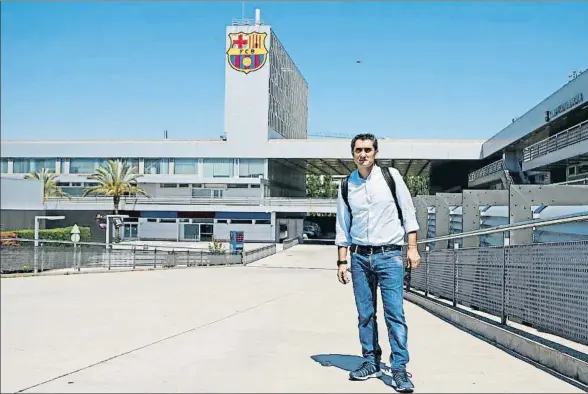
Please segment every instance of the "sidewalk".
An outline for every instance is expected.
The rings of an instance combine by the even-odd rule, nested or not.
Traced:
[[[368,392],[394,392],[382,381],[350,382],[346,372],[360,362],[356,315],[351,285],[339,285],[333,268],[333,247],[299,245],[246,267],[198,268],[180,270],[1,279],[1,391],[12,392],[29,388],[26,392]],[[582,392],[576,388],[458,329],[407,302],[405,307],[409,328],[410,370],[418,392]],[[390,354],[385,331],[380,331],[384,355]],[[327,360],[332,366],[321,366]],[[381,309],[379,321],[384,322]]]

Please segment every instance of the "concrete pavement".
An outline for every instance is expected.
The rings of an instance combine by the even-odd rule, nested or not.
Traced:
[[[1,279],[1,392],[52,392],[393,392],[384,379],[361,382],[347,381],[348,371],[360,362],[356,314],[351,285],[343,286],[337,282],[333,265],[336,257],[333,247],[299,245],[246,267],[206,267],[178,270]],[[409,329],[410,370],[418,392],[582,392],[576,388],[462,331],[409,303],[404,303]],[[389,355],[389,344],[381,327],[380,338],[385,355]],[[384,322],[380,304],[379,321]]]

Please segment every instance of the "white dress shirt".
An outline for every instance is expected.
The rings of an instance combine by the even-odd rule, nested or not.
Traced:
[[[375,164],[370,174],[366,179],[361,179],[357,169],[350,175],[348,183],[348,200],[353,213],[352,228],[349,230],[350,217],[348,209],[342,197],[340,187],[338,196],[335,245],[348,246],[352,244],[377,246],[393,244],[398,245],[404,244],[404,237],[406,233],[418,231],[419,227],[416,218],[415,210],[409,190],[398,170],[388,167],[396,185],[396,196],[393,197],[380,168]],[[402,211],[404,223],[401,225],[394,200],[397,196]]]

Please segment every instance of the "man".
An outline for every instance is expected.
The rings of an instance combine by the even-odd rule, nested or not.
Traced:
[[[343,184],[339,189],[336,226],[336,244],[338,248],[338,279],[343,284],[348,284],[347,253],[351,253],[351,271],[354,293],[359,320],[358,327],[364,362],[355,370],[350,373],[350,380],[361,380],[381,376],[380,361],[382,352],[378,342],[376,315],[377,284],[380,286],[388,335],[392,351],[390,358],[392,376],[394,388],[400,392],[413,392],[414,386],[406,369],[409,358],[407,347],[407,329],[403,307],[403,291],[404,265],[400,249],[404,242],[405,234],[408,234],[408,264],[414,269],[421,263],[417,247],[416,233],[419,228],[416,219],[415,210],[410,193],[400,173],[395,168],[388,168],[396,187],[396,195],[392,195],[383,172],[387,170],[374,164],[379,145],[373,134],[358,134],[351,142],[352,155],[357,168],[348,178],[347,188],[349,209],[342,195]],[[396,202],[401,210],[397,209]]]

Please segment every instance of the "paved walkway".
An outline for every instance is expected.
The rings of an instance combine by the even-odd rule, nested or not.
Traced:
[[[356,326],[357,321],[351,285],[340,285],[332,268],[336,256],[333,247],[300,245],[246,267],[193,268],[164,271],[134,272],[1,279],[1,392],[58,392],[394,392],[384,381],[350,382],[346,371],[358,365],[360,349]],[[580,390],[450,325],[407,302],[405,308],[409,326],[410,370],[418,392],[576,392]],[[385,332],[380,332],[384,353],[390,354]],[[321,366],[327,360],[332,366]]]

